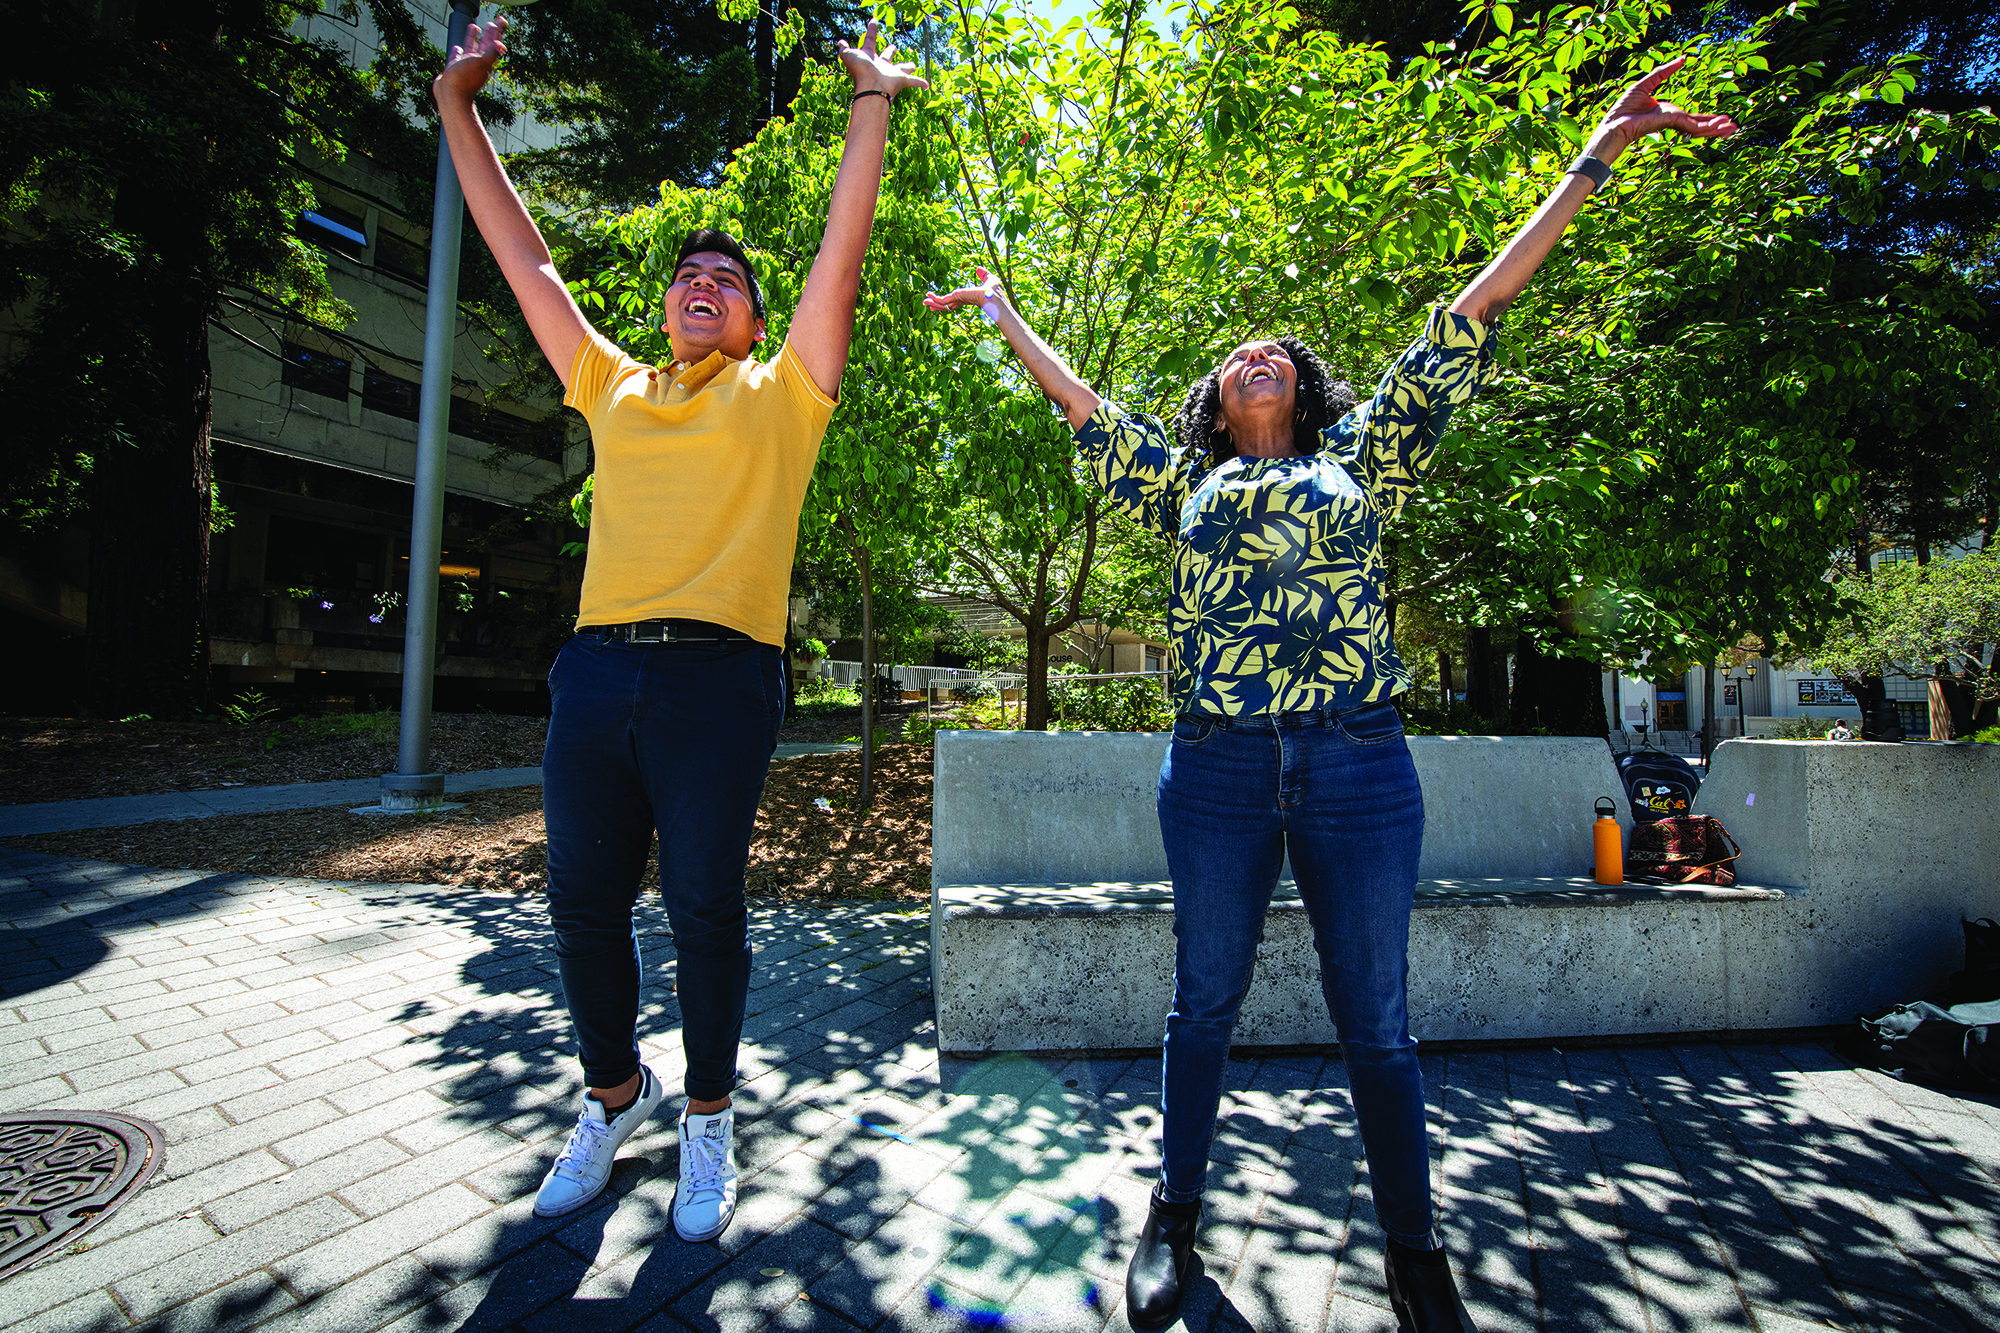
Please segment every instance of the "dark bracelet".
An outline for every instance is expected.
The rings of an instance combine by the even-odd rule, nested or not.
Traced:
[[[1611,179],[1613,174],[1612,167],[1601,160],[1587,154],[1578,157],[1567,169],[1566,174],[1582,174],[1593,182],[1594,192],[1603,188]]]
[[[874,89],[856,92],[850,100],[850,109],[863,98],[871,96],[878,96],[882,98],[893,106],[893,95],[883,90]]]

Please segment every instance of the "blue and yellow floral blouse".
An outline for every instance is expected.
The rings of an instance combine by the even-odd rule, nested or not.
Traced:
[[[1168,617],[1177,711],[1241,716],[1373,703],[1410,688],[1411,676],[1395,651],[1382,598],[1381,532],[1400,512],[1429,467],[1454,405],[1472,398],[1492,363],[1490,329],[1478,321],[1437,307],[1422,334],[1386,373],[1373,397],[1323,432],[1321,452],[1305,457],[1266,459],[1237,457],[1209,469],[1205,456],[1178,462],[1168,433],[1154,417],[1127,414],[1107,398],[1075,436],[1095,480],[1124,511],[1176,544]]]

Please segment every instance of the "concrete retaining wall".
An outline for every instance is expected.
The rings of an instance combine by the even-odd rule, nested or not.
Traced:
[[[1836,1022],[1917,994],[1958,965],[1959,916],[2000,915],[2000,833],[1991,814],[2000,790],[2000,748],[1740,741],[1720,746],[1697,811],[1719,816],[1746,848],[1737,890],[1600,889],[1575,873],[1588,866],[1592,798],[1620,792],[1606,745],[1590,738],[1412,737],[1429,810],[1410,953],[1412,1025],[1421,1038],[1479,1039],[1794,1027]],[[1152,800],[1164,735],[945,732],[937,739],[932,930],[940,1047],[952,1051],[1152,1048],[1171,999],[1172,906]],[[1296,897],[1281,885],[1235,1040],[1244,1045],[1324,1044],[1337,1039],[1320,997],[1309,928]]]

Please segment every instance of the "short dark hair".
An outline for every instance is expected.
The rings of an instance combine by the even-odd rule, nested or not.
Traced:
[[[713,252],[725,255],[740,265],[748,281],[750,298],[755,316],[760,319],[766,318],[766,310],[754,266],[736,239],[727,232],[713,228],[699,228],[689,232],[681,244],[674,266],[675,275],[691,254]]]
[[[1357,405],[1358,399],[1350,383],[1335,378],[1318,356],[1295,337],[1281,336],[1273,339],[1290,358],[1297,374],[1297,406],[1294,419],[1294,447],[1301,456],[1320,451],[1322,431],[1336,423]],[[1174,422],[1174,433],[1186,463],[1193,464],[1204,455],[1200,468],[1214,467],[1237,454],[1226,432],[1218,430],[1220,364],[1190,387]]]

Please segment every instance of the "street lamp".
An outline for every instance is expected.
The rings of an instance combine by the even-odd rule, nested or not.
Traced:
[[[460,247],[464,209],[463,194],[444,137],[440,130],[431,242],[412,518],[397,771],[381,775],[381,804],[370,809],[383,814],[434,811],[444,806],[444,775],[431,771],[431,730],[444,496],[457,317]],[[445,51],[463,44],[468,25],[478,17],[479,0],[450,0]],[[533,0],[499,0],[504,7]]]
[[[1735,679],[1739,720],[1739,738],[1746,735],[1744,715],[1745,709],[1745,697],[1749,683],[1753,681],[1757,672],[1755,661],[1743,663],[1742,669],[1745,674]]]

